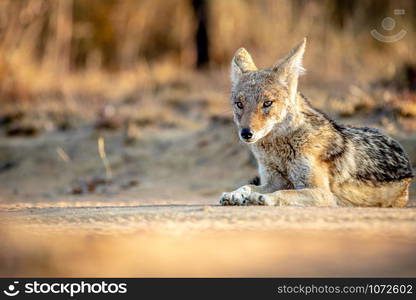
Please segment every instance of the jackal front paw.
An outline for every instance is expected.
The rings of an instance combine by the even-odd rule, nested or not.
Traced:
[[[251,193],[251,188],[247,186],[244,186],[232,192],[228,193],[223,193],[220,199],[220,205],[226,206],[239,205],[245,205],[247,204],[247,200]]]
[[[269,206],[273,206],[274,204],[274,202],[270,196],[263,194],[255,192],[254,192],[250,194],[246,202],[248,206],[249,205],[254,205]]]

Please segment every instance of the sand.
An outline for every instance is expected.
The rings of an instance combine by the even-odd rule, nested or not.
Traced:
[[[413,256],[416,246],[416,208],[413,201],[404,209],[380,208],[315,208],[293,207],[222,207],[217,205],[221,193],[243,185],[257,173],[253,158],[236,137],[231,124],[212,124],[206,128],[183,132],[172,130],[146,134],[133,145],[123,145],[121,132],[104,134],[106,154],[112,169],[112,178],[107,181],[105,169],[97,151],[97,135],[93,129],[51,134],[39,138],[3,140],[0,154],[18,162],[16,167],[0,174],[2,185],[0,196],[0,276],[234,276],[416,276],[416,261]],[[68,155],[69,160],[63,161],[56,150],[60,146]]]

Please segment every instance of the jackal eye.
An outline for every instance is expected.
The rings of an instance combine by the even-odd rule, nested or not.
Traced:
[[[240,109],[244,109],[242,108],[244,107],[242,102],[238,101],[234,103],[236,104],[235,105]]]
[[[266,101],[263,103],[263,107],[265,108],[270,107],[273,103],[273,101]]]

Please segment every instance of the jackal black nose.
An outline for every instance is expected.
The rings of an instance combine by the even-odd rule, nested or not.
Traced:
[[[253,136],[253,134],[249,128],[243,128],[240,133],[241,137],[246,140],[248,140],[252,138]]]

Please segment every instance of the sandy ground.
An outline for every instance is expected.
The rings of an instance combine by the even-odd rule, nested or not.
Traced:
[[[1,210],[2,239],[0,261],[2,266],[1,275],[36,276],[239,276],[416,276],[414,253],[416,246],[416,208],[395,209],[367,208],[301,208],[279,207],[226,207],[202,205],[143,205],[136,206],[80,207],[67,208],[61,207],[28,208]]]
[[[169,130],[145,133],[133,145],[124,145],[121,131],[98,133],[89,127],[62,133],[56,132],[33,138],[1,139],[0,154],[16,165],[0,174],[0,276],[416,276],[414,253],[416,246],[416,208],[414,202],[404,209],[360,208],[244,207],[219,207],[217,202],[221,192],[232,190],[245,183],[256,174],[255,163],[246,148],[237,139],[231,123],[220,120],[193,130]],[[107,158],[111,167],[112,178],[108,179],[97,149],[97,139],[100,135],[104,138]],[[56,150],[60,148],[68,155],[65,161]],[[406,150],[411,151],[413,143],[409,142]]]
[[[347,234],[353,232],[371,233],[382,236],[389,235],[406,236],[414,232],[416,228],[416,207],[410,207],[402,209],[356,208],[316,208],[294,207],[231,207],[191,205],[144,205],[140,206],[71,207],[57,207],[33,208],[10,210],[3,210],[1,214],[3,221],[21,223],[20,228],[42,228],[42,232],[80,231],[85,230],[90,233],[110,233],[116,232],[125,233],[151,230],[179,234],[190,232],[231,230],[252,231],[259,231],[278,230],[282,232],[301,230],[312,230],[329,232],[333,231]]]

